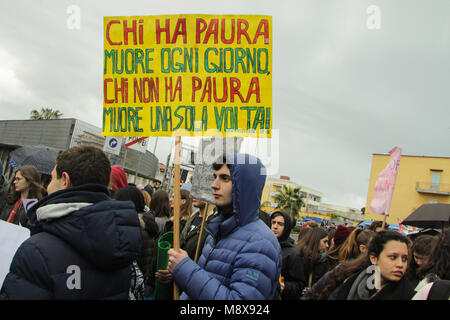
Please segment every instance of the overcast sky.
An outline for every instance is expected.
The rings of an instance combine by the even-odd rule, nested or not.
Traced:
[[[286,175],[299,184],[323,192],[323,202],[359,208],[365,206],[373,153],[386,153],[394,146],[402,147],[404,155],[450,156],[450,0],[421,1],[407,0],[358,0],[228,1],[152,1],[68,1],[1,1],[0,8],[0,119],[28,119],[31,110],[46,107],[60,110],[66,118],[75,118],[102,127],[103,16],[112,16],[174,14],[261,14],[273,16],[273,130],[279,130],[279,169],[275,176]],[[80,29],[68,29],[67,24],[70,14],[66,12],[71,5],[80,7]],[[156,154],[164,164],[170,148],[170,138],[159,139]],[[380,20],[376,20],[378,8]]]

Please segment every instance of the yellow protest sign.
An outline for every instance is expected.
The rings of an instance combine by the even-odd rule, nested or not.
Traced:
[[[229,15],[165,15],[153,16],[104,17],[103,94],[103,136],[193,136],[232,137],[241,136],[270,138],[272,125],[272,20],[270,16],[248,15],[239,16]]]

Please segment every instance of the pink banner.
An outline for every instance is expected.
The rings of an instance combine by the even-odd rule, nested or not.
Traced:
[[[401,148],[394,147],[389,153],[391,156],[390,161],[387,167],[382,170],[375,185],[375,190],[374,197],[370,205],[370,210],[374,213],[388,216],[393,195],[398,171],[400,162],[401,154]]]

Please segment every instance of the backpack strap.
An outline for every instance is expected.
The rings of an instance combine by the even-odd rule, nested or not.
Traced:
[[[450,296],[450,280],[442,280],[442,279],[434,282],[433,286],[432,286],[428,296],[427,300],[448,300]]]

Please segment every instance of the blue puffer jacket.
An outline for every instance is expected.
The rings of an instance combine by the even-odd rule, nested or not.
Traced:
[[[258,300],[273,299],[281,269],[281,251],[280,246],[274,234],[259,218],[260,199],[265,180],[265,169],[259,159],[248,155],[230,155],[226,157],[233,159],[230,171],[233,185],[232,190],[234,214],[226,220],[219,208],[219,215],[208,224],[207,228],[210,233],[205,242],[198,264],[189,258],[185,258],[178,264],[173,273],[173,279],[184,292],[179,299],[221,300],[240,299]],[[237,159],[244,159],[246,164],[238,164]],[[231,163],[228,159],[227,163]]]
[[[32,236],[23,243],[17,250],[10,267],[10,271],[4,281],[1,291],[1,298],[12,299],[127,299],[131,281],[131,264],[139,256],[141,243],[141,231],[137,213],[131,201],[110,200],[106,186],[90,184],[58,191],[46,197],[33,206],[28,213],[30,219]]]

